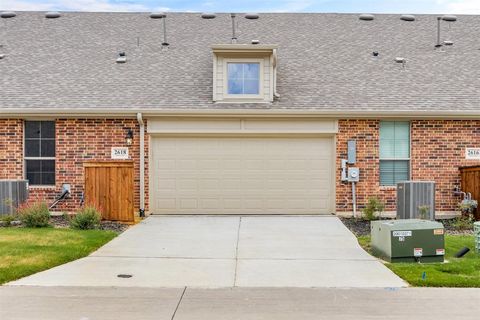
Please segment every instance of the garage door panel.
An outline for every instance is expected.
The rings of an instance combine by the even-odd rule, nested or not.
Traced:
[[[212,179],[206,178],[208,179],[202,179],[198,181],[198,186],[200,189],[207,190],[216,190],[220,189],[220,179]]]
[[[301,214],[330,213],[333,193],[332,188],[332,160],[333,138],[228,138],[204,137],[200,138],[184,137],[153,137],[152,142],[152,170],[151,202],[153,212],[163,214],[249,214],[272,214],[276,213]]]
[[[180,177],[177,181],[177,189],[174,191],[180,192],[183,190],[189,190],[194,191],[198,190],[198,183],[199,181],[195,179],[185,179]],[[160,186],[162,183],[162,181],[160,181]]]
[[[175,160],[169,159],[158,159],[161,160],[155,163],[155,168],[159,170],[163,169],[166,170],[173,170],[176,168],[176,164]]]
[[[175,210],[177,206],[176,203],[176,199],[174,198],[168,198],[164,199],[156,199],[155,202],[155,206],[159,208],[164,208],[164,210]]]
[[[177,160],[175,165],[174,169],[187,170],[196,170],[198,169],[197,165],[197,161],[188,159],[184,160],[183,159],[181,160]]]
[[[243,199],[230,199],[226,198],[228,199],[223,199],[223,205],[225,209],[243,209],[242,200]]]
[[[314,209],[326,209],[328,206],[328,201],[324,199],[317,199],[313,200],[310,200],[310,207]]]
[[[163,179],[158,185],[159,190],[165,191],[168,192],[168,191],[175,192],[177,187],[177,181],[174,179]]]
[[[180,199],[180,209],[198,209],[198,203],[197,199]]]
[[[242,166],[242,161],[238,159],[225,158],[223,162],[223,169],[226,170],[236,170],[240,167]]]
[[[200,202],[200,208],[205,209],[215,209],[219,207],[220,205],[219,200],[215,198],[211,199],[207,198],[205,199],[201,199]]]

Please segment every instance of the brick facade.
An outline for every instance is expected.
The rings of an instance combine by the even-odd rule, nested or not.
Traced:
[[[480,121],[468,120],[412,120],[411,125],[411,180],[436,181],[436,211],[456,211],[460,197],[453,194],[453,188],[460,183],[459,166],[478,165],[480,161],[465,160],[465,147],[478,147],[480,143]],[[381,187],[379,181],[379,120],[339,120],[339,132],[337,136],[336,202],[337,212],[352,212],[352,197],[351,184],[340,182],[341,168],[341,159],[347,159],[347,140],[352,139],[357,140],[357,162],[355,166],[359,167],[361,171],[361,178],[357,186],[357,200],[358,208],[361,209],[367,201],[369,197],[376,196],[386,204],[386,211],[395,211],[396,193],[395,187]]]
[[[367,202],[369,197],[376,196],[386,204],[386,210],[394,210],[395,206],[395,189],[391,187],[380,187],[379,178],[379,121],[371,119],[361,120],[339,120],[338,126],[340,131],[337,135],[336,155],[336,210],[342,212],[350,212],[353,210],[352,201],[352,187],[351,183],[345,183],[341,181],[341,159],[347,159],[347,140],[356,140],[357,154],[357,163],[354,165],[360,169],[360,181],[356,184],[357,204],[357,208],[361,209],[363,205]]]
[[[480,161],[476,160],[465,160],[465,148],[470,147],[480,147],[480,121],[454,120],[445,121],[435,120],[415,120],[411,122],[411,132],[412,150],[411,154],[412,180],[434,180],[436,183],[436,209],[442,211],[449,211],[456,210],[460,197],[453,195],[453,189],[455,185],[460,185],[460,176],[458,168],[462,166],[480,165]]]
[[[31,186],[29,195],[33,198],[45,199],[49,203],[53,202],[54,198],[61,192],[62,184],[67,183],[71,185],[71,198],[60,204],[53,210],[58,211],[75,211],[79,206],[84,184],[83,163],[88,160],[110,160],[111,154],[111,147],[125,146],[125,136],[129,128],[134,132],[133,145],[129,147],[129,154],[134,163],[135,176],[134,181],[134,205],[137,212],[139,207],[139,126],[136,120],[132,119],[56,119],[56,186],[39,187]],[[0,120],[0,161],[1,167],[0,178],[7,179],[23,179],[23,120]],[[146,149],[145,157],[146,161],[146,199],[148,199],[148,139],[145,139]]]
[[[0,179],[23,179],[23,121],[16,119],[0,119]]]
[[[89,160],[110,160],[111,146],[125,146],[125,136],[128,129],[134,130],[134,142],[129,151],[131,157],[134,161],[135,175],[135,208],[139,209],[139,127],[136,119],[56,119],[56,187],[31,187],[31,195],[51,202],[60,191],[63,183],[70,183],[72,188],[72,198],[58,206],[57,211],[75,211],[78,207],[83,189],[83,162]],[[411,125],[411,179],[416,180],[435,180],[437,184],[436,201],[436,211],[455,211],[460,198],[451,192],[455,186],[460,184],[458,166],[479,165],[480,161],[465,160],[465,147],[480,147],[480,121],[472,120],[412,120]],[[394,187],[381,187],[379,183],[379,120],[371,119],[357,119],[353,120],[339,120],[339,132],[336,138],[336,210],[340,212],[352,212],[351,184],[340,182],[341,168],[341,159],[347,158],[347,140],[352,139],[357,141],[357,165],[361,171],[361,178],[357,186],[357,207],[361,209],[370,196],[377,196],[385,203],[387,212],[395,210],[396,191]],[[23,121],[15,119],[0,119],[0,179],[23,179]],[[148,137],[146,134],[145,145],[145,189],[146,197],[145,201],[148,211],[148,158],[149,150]]]

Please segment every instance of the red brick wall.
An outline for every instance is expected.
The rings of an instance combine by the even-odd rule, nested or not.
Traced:
[[[124,138],[128,128],[134,129],[134,145],[130,147],[129,153],[135,164],[135,207],[139,208],[139,129],[137,121],[133,119],[58,119],[56,123],[57,143],[56,186],[51,188],[31,188],[31,194],[51,201],[60,191],[63,183],[71,183],[73,197],[56,209],[70,211],[77,209],[83,189],[83,162],[87,160],[110,160],[111,146],[125,146]],[[465,147],[480,147],[480,121],[466,120],[413,120],[411,124],[411,137],[412,147],[411,156],[412,180],[429,180],[434,179],[437,183],[437,211],[454,211],[460,198],[453,195],[452,188],[460,183],[458,167],[466,165],[479,165],[480,161],[465,160]],[[339,132],[337,136],[336,183],[336,211],[352,211],[351,184],[345,184],[340,181],[341,169],[340,159],[347,157],[347,140],[354,138],[357,142],[357,165],[361,171],[361,179],[357,186],[357,203],[360,210],[369,197],[376,195],[387,204],[386,211],[395,210],[395,188],[379,186],[379,143],[378,139],[379,121],[371,119],[358,119],[356,120],[339,120]],[[23,121],[16,119],[0,119],[0,179],[23,179]],[[145,141],[146,172],[145,177],[146,206],[148,207],[148,135]]]
[[[23,179],[23,121],[16,119],[0,119],[0,179]]]
[[[75,211],[79,206],[84,183],[83,166],[84,161],[91,160],[110,160],[112,146],[125,146],[125,135],[130,127],[134,132],[134,143],[129,148],[129,155],[134,161],[135,176],[134,181],[135,188],[134,193],[135,207],[138,211],[140,199],[139,192],[139,127],[137,121],[133,119],[56,119],[56,185],[51,187],[30,187],[30,198],[46,199],[50,204],[61,191],[62,184],[67,183],[71,184],[71,198],[55,207],[54,211]],[[23,120],[0,120],[0,178],[7,178],[14,179],[23,178]],[[148,139],[146,139],[146,149],[145,158],[148,165]],[[146,164],[146,184],[148,188],[148,168]],[[148,207],[148,192],[146,192],[146,204]]]
[[[451,211],[456,210],[460,197],[454,196],[452,191],[455,185],[460,185],[460,175],[458,170],[458,166],[480,165],[480,161],[476,160],[465,160],[465,148],[470,147],[480,147],[480,121],[454,120],[445,121],[437,120],[415,120],[411,122],[412,155],[411,153],[412,179],[417,180],[434,180],[436,183],[436,210],[445,211]]]
[[[347,212],[353,211],[352,202],[352,183],[341,183],[341,159],[347,159],[347,141],[352,139],[356,140],[357,154],[357,161],[355,165],[350,165],[360,168],[360,181],[356,184],[357,202],[357,208],[360,210],[370,197],[375,195],[386,204],[386,210],[394,210],[395,202],[395,190],[390,187],[380,187],[379,180],[379,121],[371,119],[361,120],[338,120],[339,132],[337,136],[336,155],[337,153],[336,166],[336,211]]]
[[[460,120],[413,120],[411,124],[411,180],[434,180],[436,184],[436,211],[455,211],[460,198],[454,195],[452,191],[455,185],[460,185],[459,166],[472,165],[479,165],[480,161],[465,160],[465,147],[480,147],[480,121]],[[337,211],[352,212],[352,202],[351,183],[345,184],[340,181],[341,173],[341,159],[347,159],[347,140],[354,138],[357,142],[357,161],[356,166],[361,169],[360,181],[357,185],[357,202],[360,210],[371,196],[378,196],[386,205],[386,211],[395,211],[396,191],[395,187],[379,187],[379,120],[340,120],[337,138],[336,200],[337,204]]]

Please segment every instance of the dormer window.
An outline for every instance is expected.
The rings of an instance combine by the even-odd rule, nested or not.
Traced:
[[[249,45],[229,44],[227,45],[217,45],[213,47],[214,56],[213,85],[213,99],[215,102],[242,103],[263,103],[272,102],[274,94],[275,88],[276,59],[275,55],[276,46],[266,45]]]
[[[226,65],[227,67],[227,95],[252,95],[259,96],[261,91],[260,84],[261,83],[260,68],[261,62],[241,62],[227,61]]]

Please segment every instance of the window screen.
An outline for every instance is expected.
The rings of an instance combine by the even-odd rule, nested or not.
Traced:
[[[30,185],[55,185],[55,121],[25,121],[25,167],[26,177],[29,181]]]
[[[410,164],[410,123],[403,121],[380,121],[380,185],[387,186],[394,186],[398,182],[409,180]]]

